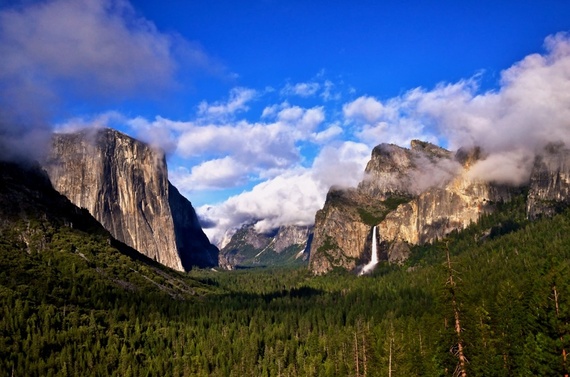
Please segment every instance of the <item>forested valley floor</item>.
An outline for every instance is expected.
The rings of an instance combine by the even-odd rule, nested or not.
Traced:
[[[372,275],[360,277],[339,270],[325,276],[313,276],[304,268],[223,271],[197,270],[185,275],[129,257],[110,244],[104,235],[94,235],[40,221],[19,224],[38,239],[22,242],[18,226],[4,229],[0,241],[0,376],[390,376],[453,376],[464,372],[470,376],[561,376],[569,372],[566,354],[570,349],[570,212],[563,212],[551,219],[542,219],[531,223],[524,219],[524,198],[502,206],[501,212],[483,217],[481,221],[432,245],[414,248],[411,259],[403,266],[380,264]]]

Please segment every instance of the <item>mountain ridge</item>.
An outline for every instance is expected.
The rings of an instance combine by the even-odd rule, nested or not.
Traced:
[[[308,252],[312,238],[312,227],[291,225],[278,227],[268,234],[256,231],[254,224],[246,224],[236,230],[225,245],[220,248],[219,265],[228,271],[236,268],[299,265],[306,264],[308,259]]]

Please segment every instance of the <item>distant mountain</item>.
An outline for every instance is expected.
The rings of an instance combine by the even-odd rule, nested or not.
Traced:
[[[254,225],[250,224],[243,226],[233,234],[229,240],[220,250],[219,264],[221,268],[230,269],[248,267],[269,267],[299,265],[306,264],[308,260],[308,253],[312,236],[312,227],[291,225],[279,227],[269,234],[260,233],[255,230]]]
[[[44,166],[55,188],[78,206],[87,209],[114,237],[161,264],[180,271],[189,270],[192,266],[209,267],[217,265],[218,251],[210,242],[202,230],[193,207],[168,180],[164,153],[146,144],[112,129],[99,129],[67,134],[54,134],[52,148]]]
[[[311,246],[309,268],[313,273],[322,274],[337,268],[353,270],[365,265],[371,258],[372,241],[376,243],[380,260],[401,263],[410,256],[410,246],[430,243],[454,231],[464,229],[485,214],[494,212],[498,204],[508,202],[522,193],[527,193],[527,214],[530,219],[559,212],[570,204],[570,151],[562,145],[554,144],[548,146],[536,156],[529,184],[517,187],[482,180],[470,175],[471,167],[477,162],[485,158],[484,153],[479,148],[461,149],[454,153],[429,143],[413,140],[410,149],[388,144],[382,144],[374,148],[366,170],[366,177],[357,188],[348,190],[330,189],[323,209],[316,213],[313,242]],[[376,240],[371,240],[374,226],[378,230]]]

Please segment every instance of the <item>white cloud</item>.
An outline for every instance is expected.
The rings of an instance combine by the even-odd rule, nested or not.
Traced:
[[[307,82],[305,83],[298,83],[293,85],[289,83],[281,90],[281,94],[285,96],[295,95],[302,97],[311,97],[317,93],[321,86],[318,82]]]
[[[363,96],[343,106],[343,112],[345,117],[349,119],[361,119],[369,123],[373,123],[379,120],[384,116],[386,111],[385,106],[381,102],[376,99],[372,97],[367,96]]]
[[[333,186],[342,187],[354,187],[363,179],[364,171],[366,164],[370,158],[371,150],[367,145],[360,143],[349,141],[331,144],[324,147],[314,161],[312,169],[314,177],[327,189]]]
[[[326,81],[322,84],[324,88],[320,95],[323,100],[325,101],[336,100],[340,100],[341,98],[341,93],[339,92],[333,92],[333,90],[335,86],[333,82],[329,80],[324,80]]]
[[[299,156],[295,144],[297,131],[282,123],[273,123],[269,124],[259,123],[250,123],[243,121],[235,124],[196,126],[182,133],[179,138],[177,153],[183,157],[215,155],[225,155],[229,153],[238,161],[256,170],[276,168],[285,168],[299,160]]]
[[[316,132],[311,135],[311,140],[312,140],[320,144],[324,143],[333,139],[343,134],[343,130],[337,122],[321,132]]]
[[[71,102],[95,100],[100,103],[141,96],[157,98],[177,86],[177,73],[184,62],[184,68],[191,66],[209,71],[223,69],[207,55],[199,46],[176,35],[160,32],[153,23],[138,15],[127,0],[47,0],[43,1],[25,1],[13,6],[3,6],[0,12],[0,140],[2,149],[14,148],[23,149],[18,137],[25,139],[30,135],[49,134],[48,120],[58,115],[58,110]],[[34,151],[28,147],[24,155],[35,157]],[[42,138],[34,137],[38,144]],[[48,137],[41,143],[47,145]]]
[[[255,90],[241,87],[231,89],[230,94],[230,99],[226,102],[219,102],[212,104],[208,104],[205,100],[199,104],[198,113],[200,116],[204,116],[208,118],[219,119],[224,119],[241,111],[246,111],[250,108],[246,104],[256,97],[257,93]]]
[[[212,206],[204,206],[198,209],[200,216],[217,225],[205,231],[213,242],[219,242],[227,230],[237,228],[245,223],[254,223],[257,231],[266,232],[283,225],[313,225],[316,211],[322,208],[328,191],[331,186],[338,186],[347,187],[354,186],[361,180],[365,165],[369,157],[370,151],[366,145],[350,142],[346,142],[339,145],[326,147],[321,152],[310,169],[294,168],[273,178],[256,185],[252,190],[230,198],[226,201],[220,204]]]
[[[293,130],[297,131],[298,135],[297,138],[304,138],[308,132],[312,131],[325,120],[324,109],[321,107],[314,107],[307,110],[297,106],[293,106],[291,107],[287,107],[281,110],[277,115],[278,122],[291,125]]]
[[[299,160],[299,155],[296,145],[297,141],[307,138],[314,129],[324,121],[323,109],[319,107],[305,109],[298,107],[291,107],[287,105],[276,114],[276,121],[270,122],[250,123],[246,121],[240,121],[235,123],[202,125],[193,123],[184,128],[179,134],[177,153],[184,157],[211,154],[225,155],[231,153],[234,159],[253,171],[276,168],[281,169],[287,168]]]
[[[488,157],[474,165],[468,173],[468,177],[475,178],[483,178],[488,181],[495,182],[502,184],[521,185],[528,181],[534,160],[527,150],[522,149],[514,150],[491,154]]]
[[[68,119],[61,123],[55,125],[54,129],[59,132],[75,132],[87,128],[97,128],[110,127],[115,124],[127,121],[126,117],[120,113],[115,111],[109,111],[89,117],[76,117]]]
[[[224,158],[209,160],[192,167],[190,172],[185,168],[181,167],[170,171],[169,176],[172,183],[179,189],[186,192],[227,188],[236,187],[246,183],[245,177],[247,172],[247,168],[229,156],[224,157]]]
[[[412,139],[419,139],[432,142],[437,142],[437,140],[433,135],[426,131],[421,118],[417,118],[408,102],[400,98],[394,98],[383,103],[373,97],[363,96],[343,106],[343,111],[347,124],[355,126],[353,133],[360,141],[367,144],[372,148],[381,143],[391,143],[407,147]]]

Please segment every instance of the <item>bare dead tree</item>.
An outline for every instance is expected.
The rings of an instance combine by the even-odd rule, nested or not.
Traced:
[[[355,351],[354,355],[355,359],[356,375],[356,377],[360,377],[359,368],[359,362],[358,343],[357,334],[355,330],[354,337]]]
[[[449,288],[449,292],[451,297],[452,308],[454,313],[455,326],[455,330],[457,337],[457,355],[459,362],[458,366],[456,370],[455,375],[463,377],[467,377],[466,366],[467,360],[464,354],[464,349],[462,337],[461,333],[462,331],[460,319],[460,315],[459,310],[456,299],[456,283],[454,277],[454,271],[452,268],[449,250],[448,246],[446,244],[446,257],[447,261],[448,277],[447,284]]]
[[[554,286],[552,287],[555,305],[555,310],[557,319],[559,319],[560,315],[559,311],[558,292],[555,284]],[[565,349],[564,347],[562,350],[563,365],[563,369],[565,373],[563,377],[568,377],[569,375],[567,372],[567,353]],[[560,340],[562,341],[562,336],[560,336]]]

